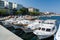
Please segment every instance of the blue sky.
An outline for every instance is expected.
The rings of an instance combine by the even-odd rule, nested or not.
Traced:
[[[9,0],[7,1],[18,3],[16,4],[21,4],[26,7],[32,7],[37,8],[42,12],[48,12],[46,11],[51,12],[60,13],[60,0]]]

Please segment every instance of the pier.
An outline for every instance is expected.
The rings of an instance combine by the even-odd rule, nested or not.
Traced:
[[[6,29],[1,25],[0,26],[0,40],[24,40],[13,33]]]

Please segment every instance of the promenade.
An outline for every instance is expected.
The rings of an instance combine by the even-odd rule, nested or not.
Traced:
[[[0,40],[24,40],[22,39],[11,32],[3,27],[4,26],[0,25]]]

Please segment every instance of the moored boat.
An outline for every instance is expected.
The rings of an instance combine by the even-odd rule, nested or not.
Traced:
[[[36,27],[40,27],[32,32],[36,35],[38,35],[36,36],[40,39],[42,39],[50,37],[56,33],[57,29],[56,25],[54,24],[56,23],[50,24],[52,23],[48,24],[50,23],[42,23],[41,25],[39,24],[40,25]]]

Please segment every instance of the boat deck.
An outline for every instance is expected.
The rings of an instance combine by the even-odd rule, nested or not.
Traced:
[[[22,29],[25,33],[32,32],[34,31],[29,29],[28,29],[22,26],[18,26],[14,25],[16,26],[13,25],[14,28],[18,30]]]

